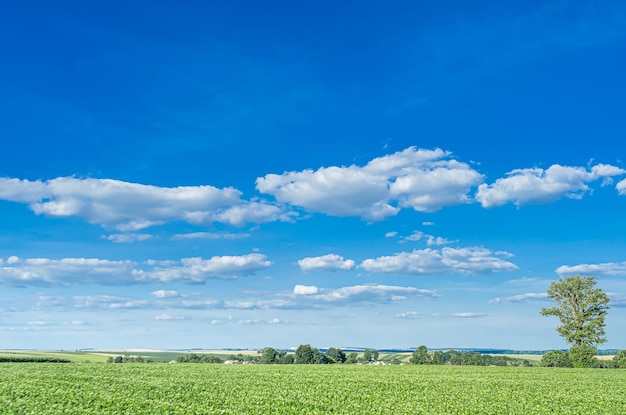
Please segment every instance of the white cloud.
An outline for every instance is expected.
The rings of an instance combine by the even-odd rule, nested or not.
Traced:
[[[115,243],[128,243],[139,242],[147,240],[153,238],[153,235],[147,234],[124,233],[122,234],[112,234],[105,236],[103,234],[102,238],[111,241]]]
[[[268,267],[272,264],[265,255],[256,253],[239,256],[216,256],[209,259],[205,259],[200,257],[184,258],[180,260],[180,265],[171,266],[155,267],[146,271],[142,269],[134,270],[133,275],[138,281],[157,282],[168,282],[201,283],[213,278],[235,278],[239,276],[251,275]]]
[[[509,284],[527,284],[536,282],[539,279],[535,278],[524,277],[522,278],[511,280],[508,281]]]
[[[188,320],[192,319],[189,316],[173,315],[166,313],[162,314],[160,314],[153,317],[157,320],[172,320],[177,321],[184,320]]]
[[[298,295],[309,295],[316,294],[319,292],[319,288],[316,286],[294,285],[293,294]]]
[[[427,239],[427,246],[438,246],[450,244],[457,242],[459,241],[457,240],[453,241],[442,237],[436,237],[428,234]]]
[[[385,238],[391,238],[397,236],[398,232],[394,231],[390,231],[390,232],[385,233]]]
[[[451,314],[451,317],[460,318],[472,318],[483,317],[487,315],[488,314],[482,313],[465,312],[461,312],[459,313],[455,313]]]
[[[90,223],[116,229],[124,232],[135,231],[168,222],[180,220],[195,224],[218,222],[235,225],[241,225],[248,222],[259,223],[281,220],[290,222],[294,214],[284,212],[280,207],[257,201],[250,202],[241,200],[242,192],[231,187],[220,189],[209,185],[195,186],[182,186],[170,188],[106,179],[61,177],[45,181],[32,181],[9,178],[0,178],[0,199],[10,201],[29,204],[30,209],[37,214],[58,217],[79,217]]]
[[[146,300],[133,299],[124,297],[107,295],[92,295],[90,296],[75,296],[71,297],[72,305],[75,308],[83,308],[92,310],[99,309],[103,310],[128,309],[140,309],[149,307],[149,302]]]
[[[621,195],[626,195],[626,179],[622,179],[616,186],[617,191],[618,189],[618,194]]]
[[[507,297],[504,299],[510,302],[524,302],[534,300],[544,300],[548,298],[547,293],[525,293],[523,294]]]
[[[297,262],[302,271],[324,271],[345,270],[349,270],[353,268],[356,263],[351,259],[346,260],[341,256],[334,254],[330,254],[317,257],[308,257],[297,261]]]
[[[200,239],[212,239],[216,240],[221,239],[225,239],[230,240],[247,238],[251,235],[248,233],[241,233],[219,232],[193,232],[195,233],[176,234],[171,237],[171,240],[177,240]]]
[[[408,241],[417,241],[421,240],[424,236],[424,233],[420,231],[415,231],[415,232],[410,235],[410,236],[403,238],[403,240]]]
[[[478,247],[462,248],[457,249],[447,247],[440,250],[435,250],[430,248],[408,252],[402,252],[392,256],[384,256],[373,259],[367,259],[361,263],[360,267],[371,272],[392,273],[414,275],[427,275],[440,274],[449,272],[475,274],[483,274],[502,271],[511,271],[519,268],[512,263],[499,258],[497,254],[487,249]]]
[[[481,184],[474,198],[486,208],[503,205],[509,202],[513,202],[517,205],[551,203],[561,198],[580,199],[590,190],[587,184],[598,179],[626,174],[626,170],[614,166],[601,164],[593,166],[590,170],[583,167],[572,167],[555,164],[545,170],[540,168],[517,169],[508,173],[506,177],[498,179],[491,185]]]
[[[361,285],[349,286],[322,292],[316,295],[305,297],[332,303],[335,302],[344,302],[348,303],[363,302],[369,303],[374,302],[378,303],[395,301],[417,296],[421,297],[432,298],[439,297],[434,291],[414,288],[414,287],[393,286],[373,284],[371,285]]]
[[[416,231],[401,240],[407,242],[405,241],[412,242],[419,241],[425,238],[427,246],[439,246],[454,243],[458,241],[452,241],[442,237],[438,237],[431,235],[425,233],[420,231]]]
[[[178,291],[170,290],[156,290],[151,293],[154,297],[161,298],[170,298],[179,297],[180,293]]]
[[[556,271],[561,277],[573,275],[592,275],[596,276],[600,275],[613,276],[626,276],[626,261],[619,263],[610,263],[588,264],[582,264],[571,266],[564,265],[557,268]]]
[[[428,319],[437,318],[437,319],[444,318],[476,318],[488,316],[484,313],[464,312],[454,313],[450,314],[438,313],[429,313],[410,311],[404,313],[396,314],[396,318],[405,319],[417,319],[430,318]]]
[[[322,167],[315,171],[309,170],[268,175],[256,179],[257,189],[262,193],[273,195],[278,201],[333,216],[356,216],[369,221],[379,221],[397,214],[400,208],[410,208],[423,212],[433,212],[446,206],[469,203],[468,192],[482,181],[482,175],[472,169],[466,164],[450,159],[450,153],[439,149],[427,150],[410,147],[403,151],[374,159],[364,166]]]
[[[401,313],[396,315],[397,318],[406,319],[413,319],[422,318],[428,315],[427,314],[427,313],[411,311],[403,313]]]
[[[115,261],[91,258],[69,258],[57,259],[39,258],[23,259],[0,267],[0,283],[15,285],[42,284],[82,284],[125,285],[143,283],[168,282],[195,283],[203,283],[212,278],[235,278],[239,276],[250,275],[267,268],[272,264],[265,255],[256,253],[239,256],[216,256],[209,259],[198,257],[182,259],[178,261],[155,261],[149,260],[142,263],[127,260]]]

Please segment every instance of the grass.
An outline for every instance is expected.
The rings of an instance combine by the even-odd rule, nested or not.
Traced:
[[[0,413],[53,415],[60,414],[230,414],[234,415],[339,414],[361,415],[382,414],[512,414],[528,415],[539,414],[626,414],[626,370],[561,369],[539,368],[443,366],[290,365],[130,364],[24,364],[0,364]]]

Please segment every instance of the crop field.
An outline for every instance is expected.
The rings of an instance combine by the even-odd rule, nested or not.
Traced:
[[[446,366],[291,365],[137,364],[88,364],[0,363],[0,414],[194,414],[347,414],[578,414],[626,414],[626,370],[611,370]]]

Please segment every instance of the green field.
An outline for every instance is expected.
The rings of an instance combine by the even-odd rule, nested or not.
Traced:
[[[56,364],[0,363],[0,414],[194,414],[245,414],[249,415],[288,414],[499,414],[626,414],[626,370],[611,370],[445,366],[292,365],[133,364]]]

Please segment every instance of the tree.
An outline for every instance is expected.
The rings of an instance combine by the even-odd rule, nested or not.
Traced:
[[[285,354],[280,360],[279,363],[284,364],[292,364],[295,362],[295,358],[294,354],[288,353],[289,354]]]
[[[556,307],[541,309],[541,314],[545,316],[553,315],[559,318],[561,325],[556,328],[557,332],[563,337],[567,344],[593,346],[605,343],[605,317],[609,308],[609,298],[600,288],[594,288],[596,282],[594,277],[579,275],[560,279],[551,283],[547,292],[548,297],[558,302]]]
[[[277,363],[278,357],[278,352],[273,348],[269,347],[265,347],[262,351],[262,356],[260,360],[260,363],[267,364],[272,364]]]
[[[416,364],[423,365],[432,363],[432,359],[429,355],[428,350],[425,345],[420,345],[412,354],[412,356],[409,362],[412,364]]]
[[[584,344],[575,344],[569,349],[568,354],[570,359],[572,363],[575,368],[587,368],[595,366],[596,360],[597,348],[593,346]]]
[[[540,365],[544,367],[573,367],[572,363],[567,353],[561,350],[546,352],[541,358]]]
[[[626,368],[626,350],[621,350],[614,356],[613,360],[617,368]]]
[[[312,348],[309,344],[299,345],[295,353],[295,364],[312,364],[317,350],[316,348]]]
[[[347,358],[345,363],[348,364],[356,364],[358,361],[358,353],[354,352],[350,352],[349,354],[348,352]]]
[[[346,361],[347,357],[346,355],[341,349],[332,347],[327,350],[326,355],[337,363],[343,363]]]

